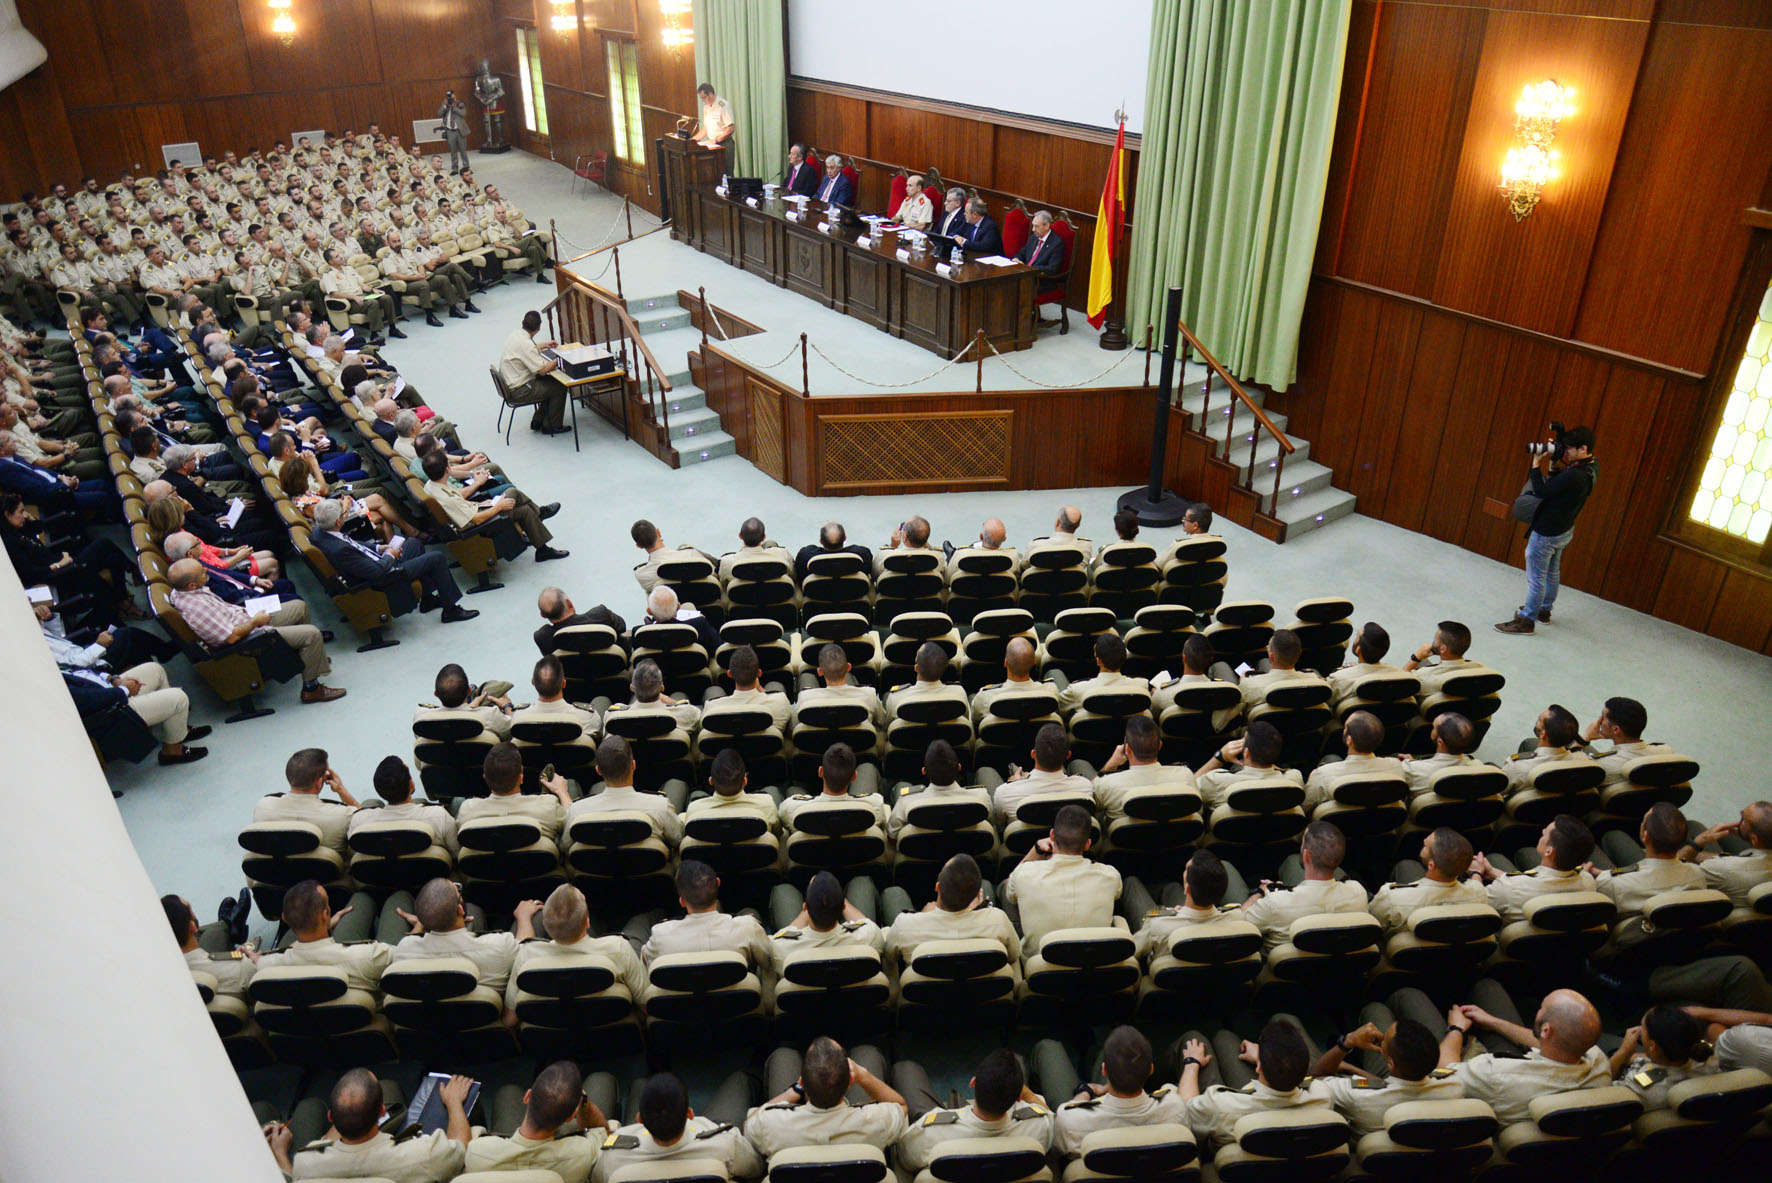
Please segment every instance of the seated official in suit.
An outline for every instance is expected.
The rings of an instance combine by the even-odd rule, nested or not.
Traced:
[[[1025,263],[1041,273],[1037,291],[1043,293],[1058,287],[1058,277],[1063,270],[1064,252],[1062,240],[1052,233],[1053,217],[1049,211],[1041,210],[1033,214],[1030,237],[1016,257],[1018,261]]]
[[[934,219],[933,203],[923,191],[925,182],[922,174],[912,174],[906,180],[906,194],[896,213],[896,220],[903,225],[917,230],[928,230]]]
[[[627,632],[626,622],[601,602],[583,613],[578,611],[569,596],[559,587],[543,588],[538,598],[538,610],[545,622],[532,633],[535,643],[544,656],[554,652],[554,634],[559,629],[581,625],[606,625],[620,635]]]
[[[963,245],[963,241],[957,241],[967,224],[965,192],[958,186],[953,184],[945,191],[943,209],[929,228],[930,235],[934,238],[947,240],[957,245]]]
[[[811,197],[819,186],[819,172],[817,164],[810,159],[811,149],[803,142],[796,142],[790,146],[787,166],[783,174],[783,188],[785,193]]]
[[[994,219],[988,214],[986,203],[980,198],[975,197],[967,201],[964,226],[952,238],[964,251],[992,256],[1001,253],[1003,245],[1000,231]]]
[[[835,154],[831,154],[825,158],[825,175],[815,191],[815,199],[834,205],[851,206],[854,202],[854,186],[842,170],[842,158]]]
[[[338,530],[342,509],[337,502],[328,500],[315,505],[313,541],[341,577],[352,583],[374,581],[398,572],[420,581],[424,592],[420,610],[442,605],[441,621],[448,623],[468,620],[479,616],[478,610],[464,609],[458,604],[462,594],[449,572],[448,561],[443,552],[426,552],[420,542],[403,538],[375,548],[350,538]]]

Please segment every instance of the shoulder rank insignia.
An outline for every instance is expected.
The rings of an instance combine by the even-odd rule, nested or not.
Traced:
[[[773,934],[774,939],[791,940],[798,940],[802,931],[798,928],[791,925],[780,930]]]
[[[1167,1096],[1174,1091],[1175,1087],[1174,1085],[1165,1084],[1152,1092],[1150,1095],[1154,1098],[1162,1098]]]
[[[1445,1079],[1455,1075],[1455,1069],[1450,1067],[1435,1068],[1430,1074],[1431,1079]]]
[[[958,1115],[955,1111],[943,1109],[934,1109],[924,1116],[921,1124],[926,1127],[940,1126],[955,1124],[958,1119]]]
[[[1092,1109],[1098,1107],[1100,1103],[1100,1098],[1094,1097],[1069,1101],[1061,1107],[1067,1109]]]
[[[607,1150],[613,1149],[620,1150],[627,1150],[636,1148],[640,1144],[637,1136],[612,1131],[602,1142],[602,1149]]]
[[[1227,1091],[1232,1091],[1249,1095],[1254,1095],[1256,1090],[1256,1082],[1253,1081],[1239,1089],[1229,1090],[1227,1086],[1220,1086],[1227,1088]]]
[[[797,1108],[798,1104],[794,1102],[781,1102],[763,1107],[767,1110],[791,1110]]]
[[[809,801],[814,799],[813,794],[802,793],[800,794],[795,794],[789,799],[799,801]]]
[[[607,709],[611,712],[618,712],[628,710],[631,705],[624,703],[614,703]]]
[[[1155,918],[1168,914],[1168,909],[1161,907],[1154,907],[1147,911],[1146,918]]]
[[[1043,1106],[1031,1103],[1019,1107],[1012,1112],[1013,1120],[1021,1121],[1049,1115],[1049,1111]]]
[[[1356,1089],[1369,1089],[1383,1086],[1364,1076],[1355,1077],[1352,1083],[1352,1087]]]
[[[866,922],[858,919],[859,920],[846,921],[841,924],[843,931],[852,933],[860,929]]]
[[[209,953],[209,960],[213,962],[225,962],[236,961],[242,959],[244,954],[237,949],[224,952],[214,953]]]
[[[1665,1068],[1658,1066],[1653,1066],[1632,1075],[1632,1082],[1643,1088],[1649,1088],[1666,1079],[1667,1073]]]
[[[705,1140],[722,1134],[736,1128],[730,1123],[720,1123],[709,1129],[702,1132],[696,1135],[697,1140]]]

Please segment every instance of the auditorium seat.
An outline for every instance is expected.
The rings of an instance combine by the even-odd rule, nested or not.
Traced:
[[[720,752],[729,749],[737,750],[744,759],[746,770],[756,785],[785,784],[788,773],[786,753],[787,741],[770,712],[760,706],[733,704],[727,698],[717,698],[710,701],[703,713],[699,732],[695,738],[695,753],[705,770]]]
[[[839,797],[814,799],[803,806],[794,817],[794,830],[785,841],[789,880],[803,887],[817,871],[830,870],[845,880],[856,875],[880,876],[884,874],[887,845],[872,809],[866,805]]]
[[[733,563],[725,587],[725,611],[728,619],[766,618],[779,622],[785,630],[794,628],[800,621],[799,595],[793,579],[793,562],[782,555],[766,553],[742,557]]]
[[[1003,826],[1003,844],[1006,868],[1027,853],[1037,841],[1049,835],[1058,811],[1066,805],[1078,805],[1094,813],[1093,791],[1086,789],[1050,791],[1025,798],[1016,807],[1014,815]],[[1091,839],[1098,844],[1101,839],[1100,824],[1091,818]]]
[[[210,689],[225,703],[238,704],[239,709],[224,720],[230,724],[272,713],[270,708],[260,707],[253,698],[269,681],[288,682],[301,674],[302,664],[297,652],[273,633],[248,637],[236,643],[211,649],[201,644],[170,599],[170,585],[156,581],[148,587],[150,605],[156,619]]]
[[[466,957],[425,957],[391,962],[382,974],[383,1013],[392,1025],[401,1056],[431,1063],[479,1063],[513,1056],[517,1049],[514,1031],[503,1024],[503,998],[490,987],[481,985],[475,963]]]
[[[1161,566],[1163,582],[1159,597],[1161,603],[1186,605],[1203,618],[1215,612],[1223,598],[1228,568],[1225,560],[1226,546],[1221,538],[1208,535],[1184,536],[1172,543],[1172,554]]]
[[[245,853],[240,864],[260,914],[270,917],[281,916],[283,897],[288,888],[311,878],[325,887],[334,906],[343,908],[351,889],[342,854],[322,842],[320,829],[312,823],[289,820],[251,823],[241,830],[236,841]]]
[[[608,735],[621,737],[629,743],[635,760],[635,786],[643,790],[657,790],[669,779],[691,779],[694,774],[692,737],[668,711],[633,712],[613,709],[605,717],[605,730]]]
[[[524,1053],[545,1063],[561,1059],[584,1060],[638,1050],[643,1042],[637,1020],[639,1001],[631,997],[614,964],[602,955],[543,956],[528,960],[516,976],[517,990],[513,1009],[518,1019],[518,1038]]]
[[[1479,848],[1488,848],[1490,830],[1506,809],[1503,797],[1507,783],[1504,771],[1489,765],[1446,768],[1434,774],[1426,793],[1415,795],[1409,803],[1410,827],[1415,830],[1430,831],[1444,826],[1458,831]]]
[[[625,695],[631,676],[628,654],[621,646],[615,630],[608,625],[583,624],[557,629],[553,635],[553,656],[560,660],[566,680],[565,698],[571,702],[589,702],[600,696],[616,700]]]
[[[247,986],[255,1018],[279,1062],[309,1067],[326,1066],[343,1068],[392,1060],[398,1055],[389,1021],[380,1014],[375,995],[350,986],[345,970],[332,965],[280,965],[259,969]]]
[[[871,575],[861,557],[851,552],[814,554],[808,561],[806,577],[800,583],[803,620],[809,621],[821,613],[836,612],[861,614],[864,618],[870,614],[873,586]]]
[[[710,669],[713,655],[706,650],[697,631],[691,624],[679,620],[638,625],[632,631],[632,662],[636,665],[648,658],[657,664],[663,677],[666,693],[677,699],[699,702],[713,681]]]
[[[275,1056],[262,1029],[252,1018],[246,1001],[233,995],[219,993],[217,979],[211,974],[194,968],[191,974],[200,999],[232,1065],[238,1071],[266,1067],[275,1062]]]
[[[1205,1009],[1222,1016],[1231,1013],[1245,1001],[1263,967],[1263,940],[1259,929],[1247,920],[1225,918],[1182,926],[1149,953],[1148,972],[1139,990],[1138,1018],[1159,1021],[1191,1021]]]
[[[1329,797],[1316,805],[1311,814],[1311,820],[1333,822],[1349,841],[1350,846],[1369,845],[1375,840],[1387,846],[1395,844],[1393,837],[1407,818],[1408,783],[1402,772],[1338,778],[1333,784]]]
[[[1363,711],[1374,716],[1385,727],[1385,739],[1378,749],[1379,754],[1390,755],[1404,750],[1410,731],[1410,726],[1417,713],[1416,699],[1420,690],[1420,681],[1414,674],[1396,670],[1378,672],[1357,679],[1335,710],[1336,720],[1343,722],[1354,712]],[[1342,747],[1338,736],[1331,734],[1325,744],[1338,749]]]
[[[1063,610],[1083,607],[1088,600],[1088,551],[1082,545],[1046,545],[1030,552],[1026,557],[1020,576],[1018,604],[1040,623],[1051,623]]]
[[[539,786],[540,772],[552,764],[556,773],[587,787],[596,780],[594,768],[597,740],[595,734],[586,734],[577,719],[557,715],[524,710],[511,716],[509,738],[516,746],[522,759],[525,783],[533,789]]]
[[[714,655],[715,664],[719,671],[719,684],[729,691],[733,688],[729,668],[732,650],[748,644],[758,656],[761,683],[765,685],[778,681],[791,693],[794,685],[794,676],[800,667],[800,658],[797,649],[798,634],[789,631],[793,625],[784,626],[773,618],[732,618],[719,627],[720,644]]]
[[[685,834],[679,852],[682,859],[695,859],[712,867],[721,880],[723,896],[755,898],[779,881],[782,858],[779,841],[763,814],[746,810],[727,809],[688,815],[684,823]]]
[[[1198,1163],[1199,1149],[1192,1131],[1182,1123],[1155,1123],[1097,1130],[1082,1137],[1079,1157],[1067,1166],[1062,1176],[1064,1183],[1190,1183],[1201,1175]]]
[[[1157,719],[1163,738],[1162,760],[1166,763],[1180,763],[1192,768],[1201,766],[1236,735],[1242,724],[1237,712],[1242,700],[1237,685],[1226,682],[1197,682],[1174,688],[1172,704]],[[1217,719],[1228,711],[1224,727],[1218,726]]]
[[[1704,955],[1719,940],[1720,926],[1735,910],[1727,894],[1713,889],[1662,892],[1643,902],[1639,916],[1624,919],[1613,926],[1611,946],[1600,954],[1615,973],[1646,974],[1659,967],[1687,963]]]
[[[673,852],[656,833],[647,813],[634,810],[588,812],[569,820],[564,837],[565,860],[575,885],[602,911],[629,915],[671,903],[676,897],[672,886]]]
[[[907,195],[908,189],[908,173],[901,168],[894,171],[890,183],[889,198],[886,211],[888,219],[896,219],[899,210]]]
[[[882,768],[882,776],[888,782],[921,780],[924,756],[930,743],[940,739],[950,744],[958,757],[962,777],[972,768],[971,750],[973,735],[968,703],[961,699],[914,700],[901,704],[888,724]]]
[[[1302,600],[1294,609],[1295,620],[1287,627],[1299,637],[1303,649],[1296,668],[1312,670],[1326,677],[1343,664],[1353,628],[1350,617],[1354,609],[1352,601],[1343,597],[1328,596]]]
[[[1349,1164],[1347,1121],[1333,1110],[1325,1107],[1288,1109],[1252,1114],[1238,1120],[1235,1126],[1236,1141],[1219,1149],[1204,1177],[1217,1183],[1323,1183],[1339,1175]]]
[[[1018,197],[1004,212],[1001,222],[1001,234],[1003,242],[1003,252],[1007,257],[1014,258],[1026,244],[1031,234],[1031,214],[1022,200]]]
[[[1503,982],[1530,978],[1542,981],[1574,972],[1584,959],[1607,943],[1617,910],[1615,902],[1596,891],[1545,893],[1527,901],[1523,909],[1525,919],[1505,925],[1499,934],[1498,953],[1487,972]]]
[[[1123,672],[1130,676],[1151,678],[1164,671],[1174,678],[1183,670],[1182,651],[1188,638],[1194,634],[1194,611],[1181,604],[1154,603],[1138,609],[1132,616],[1133,625],[1124,635],[1128,653]]]
[[[908,1029],[927,1030],[972,1029],[1006,1026],[1014,1020],[1018,967],[1011,962],[1002,944],[989,938],[924,941],[909,951],[899,975],[899,1023]]]
[[[670,1047],[705,1047],[709,1038],[725,1043],[757,1038],[764,1029],[764,991],[758,976],[739,951],[721,950],[701,953],[668,954],[654,958],[648,966],[648,990],[644,1002],[650,1043]]]
[[[1006,680],[1005,655],[1009,642],[1018,638],[1025,640],[1039,653],[1040,643],[1033,614],[1018,606],[980,610],[974,617],[962,641],[962,685],[970,695],[986,686]],[[1037,663],[1029,677],[1039,678],[1041,671]]]
[[[887,624],[887,631],[882,646],[882,662],[880,670],[880,686],[887,689],[907,685],[916,680],[915,658],[923,643],[934,643],[946,653],[949,661],[944,681],[954,683],[960,682],[960,635],[949,615],[945,611],[925,609],[899,612]]]
[[[1498,1155],[1513,1167],[1522,1168],[1539,1178],[1584,1174],[1623,1148],[1631,1136],[1631,1123],[1643,1113],[1642,1100],[1623,1084],[1536,1096],[1527,1105],[1532,1119],[1502,1128],[1496,1142]]]
[[[882,569],[874,582],[874,621],[888,625],[900,612],[943,611],[946,584],[943,572],[943,557],[940,551],[900,548],[883,552],[881,556]]]
[[[794,777],[800,784],[817,784],[818,771],[823,754],[830,745],[841,742],[848,744],[862,761],[874,761],[881,739],[870,720],[868,706],[859,702],[836,702],[832,703],[802,703],[797,706],[793,723],[792,744],[794,751],[792,763]]]
[[[722,591],[714,564],[700,554],[680,549],[668,559],[658,564],[656,571],[658,582],[671,588],[678,596],[681,603],[693,605],[717,626],[725,620]]]
[[[1362,1137],[1355,1146],[1355,1170],[1382,1181],[1467,1178],[1491,1159],[1493,1152],[1492,1140],[1500,1125],[1487,1103],[1473,1099],[1407,1101],[1391,1106],[1384,1114],[1384,1129]]]
[[[1592,819],[1590,824],[1596,835],[1616,828],[1634,836],[1644,814],[1654,805],[1664,802],[1682,809],[1692,797],[1691,783],[1700,770],[1699,763],[1689,757],[1670,752],[1641,757],[1624,766],[1626,782],[1601,789],[1600,815]]]
[[[1219,602],[1214,609],[1214,622],[1204,630],[1204,635],[1212,644],[1216,656],[1234,669],[1246,664],[1253,668],[1266,659],[1266,649],[1274,631],[1273,621],[1274,611],[1271,603],[1255,600]]]
[[[1047,688],[1037,692],[999,696],[992,701],[988,712],[978,721],[975,754],[975,768],[989,767],[1006,776],[1009,764],[1025,764],[1039,729],[1048,723],[1063,724],[1058,712],[1059,699],[1056,690]]]
[[[1364,911],[1306,916],[1292,922],[1286,941],[1267,952],[1265,968],[1256,983],[1254,1006],[1264,1013],[1285,1012],[1312,1007],[1321,1008],[1337,999],[1354,999],[1364,994],[1367,975],[1381,962],[1382,924]]]
[[[1083,1015],[1093,1024],[1115,1023],[1131,1019],[1141,976],[1131,935],[1121,920],[1116,926],[1059,929],[1043,936],[1038,951],[1027,958],[1024,970],[1024,988],[1017,1022],[1032,1028],[1061,1027]]]
[[[947,610],[956,624],[970,624],[979,613],[1015,607],[1018,584],[1014,571],[1015,559],[1007,553],[973,548],[956,553],[950,565]]]
[[[774,992],[777,1037],[793,1043],[808,1042],[822,1035],[830,1035],[849,1045],[875,1038],[893,1025],[890,1008],[893,992],[878,951],[866,944],[840,943],[799,951],[786,960]]]
[[[484,726],[482,720],[471,711],[425,711],[413,721],[412,728],[414,738],[413,753],[427,796],[441,800],[485,796],[488,791],[482,771],[485,756],[499,741],[499,737]]]
[[[1380,998],[1408,985],[1421,986],[1437,998],[1441,989],[1460,986],[1478,976],[1478,971],[1495,954],[1502,917],[1487,904],[1465,903],[1423,906],[1410,912],[1406,929],[1392,934],[1385,942],[1383,960],[1374,971],[1372,993]]]
[[[537,822],[527,817],[511,816],[507,817],[485,817],[462,823],[458,830],[459,851],[456,862],[456,877],[465,900],[495,915],[508,914],[520,900],[543,899],[564,881],[558,844],[546,836]]]
[[[878,684],[881,655],[879,639],[865,614],[848,611],[827,611],[810,617],[805,624],[800,647],[807,670],[815,670],[820,652],[826,644],[841,644],[851,667],[849,678],[858,684],[874,686]]]
[[[991,864],[998,837],[989,820],[990,807],[986,802],[947,799],[926,794],[912,794],[908,799],[903,825],[896,839],[892,872],[893,882],[920,898],[931,894],[940,868],[955,855],[965,853],[979,862],[985,880],[994,879]]]
[[[367,638],[356,650],[360,653],[397,645],[398,641],[384,636],[394,617],[417,611],[421,596],[416,583],[406,574],[397,568],[384,576],[354,584],[340,575],[313,541],[306,525],[296,525],[290,529],[290,542],[354,631]]]
[[[1431,754],[1435,747],[1429,725],[1443,712],[1457,713],[1470,721],[1476,727],[1473,743],[1480,745],[1489,728],[1491,717],[1500,707],[1500,691],[1505,685],[1505,678],[1497,671],[1482,668],[1455,674],[1442,682],[1437,693],[1426,696],[1421,700],[1420,711],[1424,724],[1411,737],[1409,752],[1418,755]]]
[[[1127,792],[1119,804],[1125,815],[1108,823],[1099,859],[1126,874],[1149,878],[1173,877],[1178,854],[1193,846],[1204,833],[1200,793],[1191,784],[1148,785]]]
[[[416,893],[432,879],[448,877],[453,869],[453,861],[446,848],[438,843],[430,827],[421,821],[369,821],[355,828],[349,837],[350,853],[348,868],[351,877],[365,889],[382,895],[398,891]]]
[[[1290,781],[1277,778],[1236,782],[1227,792],[1224,803],[1212,810],[1208,822],[1207,846],[1236,865],[1250,855],[1277,861],[1276,857],[1292,845],[1308,823],[1302,808],[1304,790]]]
[[[1134,540],[1114,542],[1103,547],[1096,557],[1091,573],[1091,605],[1109,609],[1118,620],[1132,619],[1139,610],[1156,602],[1161,574],[1155,564],[1157,553],[1152,545]]]
[[[1251,706],[1247,712],[1247,722],[1265,721],[1280,731],[1283,746],[1279,766],[1297,769],[1306,775],[1316,766],[1324,745],[1323,732],[1331,720],[1329,701],[1332,688],[1325,682],[1286,680],[1269,685],[1262,701]]]
[[[1772,1104],[1772,1077],[1756,1068],[1740,1068],[1682,1080],[1668,1090],[1666,1107],[1646,1112],[1632,1122],[1632,1143],[1621,1153],[1617,1163],[1626,1173],[1635,1167],[1654,1172],[1673,1170],[1696,1176],[1728,1154],[1737,1153],[1736,1140],[1757,1122],[1763,1122],[1767,1106]]]
[[[1041,666],[1044,671],[1058,669],[1072,682],[1094,678],[1099,671],[1095,656],[1095,643],[1102,634],[1116,631],[1116,614],[1109,608],[1091,605],[1086,607],[1071,607],[1055,613],[1052,630],[1045,635],[1041,652]]]
[[[1072,756],[1098,769],[1125,740],[1126,720],[1135,715],[1149,715],[1152,697],[1134,684],[1121,689],[1097,690],[1086,694],[1069,721]]]
[[[1046,1165],[1046,1154],[1039,1142],[1029,1137],[1008,1135],[995,1137],[954,1139],[937,1144],[932,1151],[929,1166],[917,1174],[913,1183],[1049,1183],[1053,1175]]]

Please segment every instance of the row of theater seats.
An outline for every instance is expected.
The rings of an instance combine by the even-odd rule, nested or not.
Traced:
[[[1022,558],[1011,552],[968,548],[945,560],[941,550],[905,548],[880,551],[881,572],[873,574],[860,555],[844,552],[812,555],[804,580],[796,580],[793,559],[784,551],[745,555],[732,564],[724,582],[714,563],[700,553],[681,548],[655,567],[658,579],[713,619],[765,617],[789,628],[827,612],[857,612],[883,624],[906,612],[943,611],[962,624],[980,613],[1019,606],[1041,623],[1053,623],[1064,610],[1094,605],[1123,620],[1156,603],[1174,605],[1208,617],[1221,607],[1227,575],[1224,541],[1213,535],[1179,537],[1165,556],[1152,544],[1134,540],[1112,542],[1093,555],[1088,545],[1045,542]]]

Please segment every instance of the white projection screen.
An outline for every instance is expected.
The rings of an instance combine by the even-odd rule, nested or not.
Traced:
[[[880,9],[824,0],[788,0],[789,74],[795,76],[1095,127],[1113,127],[1113,112],[1124,99],[1128,133],[1142,133],[1152,0],[1095,0],[1081,5],[980,3],[969,6],[931,0],[902,0]]]

